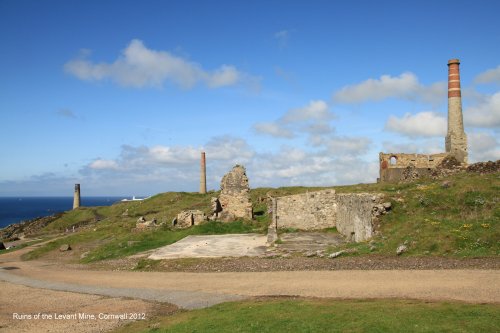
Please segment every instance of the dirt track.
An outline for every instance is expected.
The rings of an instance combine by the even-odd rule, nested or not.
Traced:
[[[352,270],[330,271],[246,272],[202,273],[170,272],[84,271],[71,269],[65,266],[38,261],[24,262],[19,260],[20,255],[25,249],[0,256],[0,279],[39,288],[120,297],[128,297],[151,301],[169,302],[185,308],[194,308],[206,306],[223,301],[254,296],[273,295],[292,295],[337,298],[408,298],[426,300],[451,300],[478,303],[500,303],[500,270]],[[44,306],[40,304],[40,311],[44,311]]]

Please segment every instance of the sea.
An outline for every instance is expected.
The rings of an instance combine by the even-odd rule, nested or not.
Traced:
[[[73,206],[73,197],[0,197],[0,229],[11,224],[20,222],[38,217],[48,216],[56,213],[71,210]],[[96,206],[109,206],[118,201],[122,200],[125,197],[81,197],[81,206],[87,207]]]

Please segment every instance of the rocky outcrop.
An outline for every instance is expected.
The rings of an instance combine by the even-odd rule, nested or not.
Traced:
[[[217,220],[223,220],[227,221],[237,219],[235,218],[253,219],[253,211],[249,193],[250,188],[248,178],[246,174],[246,170],[243,166],[237,165],[221,179],[221,193],[218,199],[222,211],[217,213],[221,215]]]
[[[71,246],[68,244],[64,244],[60,246],[59,250],[60,252],[64,252],[72,250]]]
[[[173,222],[173,226],[181,229],[190,227],[196,225],[198,225],[206,221],[207,221],[207,217],[204,212],[203,212],[199,210],[186,210],[188,211],[183,211],[179,213]]]
[[[142,217],[139,217],[136,223],[136,226],[135,231],[138,231],[145,230],[159,226],[159,225],[156,218],[152,218],[154,219],[148,221],[145,217],[141,216]]]
[[[406,245],[400,245],[396,250],[396,254],[399,255],[400,255],[407,251],[408,249]]]
[[[43,228],[49,224],[62,216],[62,213],[58,213],[50,216],[44,217],[38,217],[33,219],[10,225],[0,230],[0,239],[4,241],[12,241],[21,238],[25,236],[29,237],[35,235],[40,232]]]
[[[479,173],[481,174],[486,173],[490,173],[499,172],[500,170],[500,160],[498,160],[494,162],[492,161],[484,162],[480,162],[472,164],[467,167],[467,172]]]

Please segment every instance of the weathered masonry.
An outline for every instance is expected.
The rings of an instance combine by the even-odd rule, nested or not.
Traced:
[[[406,174],[410,172],[416,172],[420,175],[426,175],[428,174],[439,165],[448,154],[446,153],[433,154],[429,155],[421,154],[395,153],[379,153],[380,173],[380,180],[383,181],[394,182],[406,179],[410,179],[412,175]]]
[[[80,194],[80,184],[75,184],[74,191],[73,209],[79,208],[80,206],[81,201]]]
[[[326,190],[275,198],[272,199],[273,205],[273,228],[281,229],[286,228],[293,228],[303,230],[316,230],[334,227],[342,234],[352,241],[360,242],[368,239],[372,237],[374,231],[373,227],[376,216],[375,212],[379,212],[383,206],[381,205],[382,195],[363,193],[347,193],[337,194],[333,189]]]
[[[237,164],[230,172],[223,176],[221,183],[221,193],[218,199],[220,203],[221,209],[222,220],[230,221],[236,218],[241,218],[252,219],[253,215],[252,204],[249,193],[250,189],[245,167]]]
[[[466,166],[468,162],[467,137],[464,130],[462,108],[459,67],[460,61],[457,59],[452,59],[448,61],[448,123],[447,134],[445,140],[445,152],[443,153],[429,155],[405,153],[379,153],[380,173],[379,181],[385,182],[405,180],[409,180],[416,177],[429,174],[433,169],[437,168],[446,157],[452,157],[459,163]]]

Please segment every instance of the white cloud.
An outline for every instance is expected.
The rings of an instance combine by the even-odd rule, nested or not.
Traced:
[[[205,83],[208,87],[213,88],[234,85],[248,79],[252,80],[251,76],[237,70],[234,66],[225,64],[211,72],[203,69],[200,65],[165,51],[158,51],[146,48],[141,40],[133,39],[114,63],[94,63],[87,60],[88,52],[79,58],[68,61],[64,66],[65,71],[83,80],[94,81],[109,79],[121,85],[139,88],[147,86],[160,87],[167,81],[184,88],[190,88],[199,83]]]
[[[118,169],[118,165],[115,161],[111,160],[97,159],[95,160],[89,164],[90,169],[101,170],[109,169],[114,170]]]
[[[252,159],[255,154],[253,150],[244,139],[234,137],[230,136],[218,136],[213,138],[205,145],[204,149],[209,157],[213,160],[217,160],[226,162],[237,163],[245,163]]]
[[[432,139],[418,140],[413,140],[410,142],[389,142],[387,141],[383,142],[383,152],[402,153],[411,153],[428,154],[432,154],[441,153],[445,151],[445,147],[444,138],[438,139],[437,137]]]
[[[329,112],[329,108],[326,102],[322,100],[311,100],[309,104],[301,108],[292,109],[287,112],[280,120],[280,122],[287,123],[300,122],[312,120],[322,121],[322,120],[326,121],[333,118],[333,113]]]
[[[442,82],[438,82],[428,86],[420,84],[416,75],[410,72],[406,72],[398,76],[383,75],[378,79],[368,79],[358,84],[345,86],[334,94],[333,98],[336,102],[345,103],[360,103],[370,101],[380,101],[391,97],[414,100],[415,99],[430,103],[437,103],[445,101],[446,91],[446,84]]]
[[[355,156],[366,151],[367,142],[354,138],[334,138],[318,150],[285,146],[274,152],[257,152],[242,138],[223,136],[213,138],[202,148],[183,146],[170,147],[166,146],[123,146],[120,155],[113,159],[96,159],[81,170],[80,174],[86,186],[101,187],[103,183],[115,188],[126,189],[132,193],[152,194],[172,190],[181,190],[196,191],[199,183],[199,160],[201,151],[206,151],[207,165],[207,180],[209,188],[218,189],[222,176],[236,164],[246,165],[251,187],[272,186],[288,186],[297,185],[326,186],[356,182],[375,182],[378,169],[372,169],[369,165],[376,162],[366,162]],[[331,152],[328,148],[335,149]]]
[[[484,102],[477,104],[479,105],[468,107],[464,112],[464,119],[467,126],[491,128],[500,126],[500,92],[498,92],[493,95],[486,98]]]
[[[269,135],[278,138],[292,138],[295,136],[292,132],[292,131],[277,123],[267,122],[269,123],[263,122],[261,123],[257,123],[253,125],[253,129],[258,133]]]
[[[375,182],[378,172],[378,163],[374,162],[367,162],[353,156],[331,154],[323,152],[313,152],[297,148],[283,147],[278,152],[274,153],[258,154],[248,169],[254,183],[258,186],[327,186],[365,182]]]
[[[241,74],[238,71],[234,66],[222,65],[219,69],[214,72],[208,79],[208,86],[212,88],[216,88],[224,86],[233,85],[237,83],[240,79]]]
[[[350,156],[356,156],[361,155],[367,152],[369,147],[371,143],[370,139],[363,137],[332,136],[325,139],[321,144],[326,147],[329,154],[334,154],[337,156],[343,155]]]
[[[482,132],[474,132],[468,134],[468,140],[470,149],[470,163],[481,161],[486,161],[491,160],[495,161],[500,159],[500,146],[498,138],[488,133]]]
[[[288,110],[284,115],[273,122],[265,122],[257,123],[253,125],[254,130],[259,133],[268,135],[279,138],[293,138],[302,133],[308,133],[311,135],[321,135],[333,132],[333,128],[328,124],[334,118],[334,114],[330,112],[328,104],[322,100],[311,100],[306,106]]]
[[[147,152],[146,158],[153,162],[171,164],[183,164],[190,163],[199,159],[200,155],[200,150],[192,147],[172,147],[157,145],[148,149]]]
[[[429,103],[435,105],[443,103],[447,101],[447,82],[435,82],[429,86],[419,85],[418,89],[414,93],[414,98],[423,102]]]
[[[404,97],[417,89],[419,85],[417,77],[412,73],[403,73],[398,77],[392,77],[389,75],[383,75],[378,79],[369,79],[358,84],[354,85],[349,85],[344,87],[334,95],[334,99],[339,102],[348,103],[354,103],[368,101],[370,100],[379,101],[389,97]]]
[[[494,69],[490,69],[476,76],[477,77],[473,80],[477,83],[485,84],[488,83],[500,83],[500,65]]]
[[[401,119],[394,116],[390,116],[385,125],[385,129],[391,131],[399,133],[409,137],[419,137],[446,136],[447,122],[446,118],[439,114],[432,112],[421,112],[413,115],[407,112]]]

